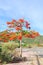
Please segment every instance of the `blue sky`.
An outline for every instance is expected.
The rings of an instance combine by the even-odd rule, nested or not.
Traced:
[[[0,0],[0,31],[2,31],[6,29],[7,27],[6,23],[7,21],[11,21],[12,19],[16,19],[23,18],[27,20],[31,23],[31,29],[37,31],[41,34],[43,35],[43,0]]]

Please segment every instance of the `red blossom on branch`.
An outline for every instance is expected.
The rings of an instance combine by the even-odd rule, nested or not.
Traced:
[[[30,28],[30,22],[29,24],[26,20],[26,28]]]
[[[15,20],[14,18],[12,21],[13,23],[17,21]]]
[[[0,38],[0,41],[2,41],[2,38]]]
[[[16,30],[21,30],[23,28],[20,27],[16,27]]]
[[[26,37],[30,37],[30,36],[29,32],[28,34],[23,35]]]
[[[4,41],[4,42],[8,42],[5,38]]]
[[[11,22],[7,22],[7,25],[11,24]]]
[[[18,36],[18,38],[17,36],[18,40],[22,40],[22,36]]]
[[[24,22],[24,19],[19,19],[18,21],[22,23]]]
[[[22,32],[20,32],[17,38],[18,40],[22,40]]]

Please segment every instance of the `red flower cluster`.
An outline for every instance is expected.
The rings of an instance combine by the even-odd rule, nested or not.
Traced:
[[[11,24],[11,22],[7,22],[7,25]]]
[[[17,36],[18,40],[22,40],[22,33],[19,33],[18,38]]]
[[[22,40],[22,36],[21,35],[17,37],[19,39],[17,40]]]
[[[4,42],[8,42],[5,38],[4,41]]]
[[[12,28],[16,30],[21,32],[24,26],[26,29],[30,29],[30,23],[29,22],[24,20],[25,19],[21,19],[17,20],[12,20],[11,22],[7,22],[7,24],[11,31]],[[34,38],[40,34],[36,33],[34,35],[33,31],[32,34],[26,34],[24,35],[25,37]],[[20,33],[17,38],[20,40],[22,40],[22,34]],[[14,36],[9,39],[12,40],[15,38],[15,37]]]
[[[24,21],[24,19],[19,19],[19,22],[23,23]]]
[[[30,22],[29,24],[26,20],[26,28],[29,28],[30,30]]]
[[[12,35],[9,39],[9,40],[13,40],[16,39],[16,35]]]
[[[0,40],[1,41],[2,41],[1,37]]]
[[[21,27],[17,27],[16,25],[16,30],[21,30],[22,28]]]

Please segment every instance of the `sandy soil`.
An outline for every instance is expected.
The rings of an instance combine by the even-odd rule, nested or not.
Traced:
[[[24,52],[22,53],[22,57],[27,57],[28,60],[26,61],[17,63],[7,64],[5,65],[37,65],[36,55],[35,57],[36,52],[28,51],[30,52]]]
[[[22,53],[22,57],[25,57],[29,60],[22,62],[9,64],[3,64],[6,65],[43,65],[43,56],[42,58],[43,54],[43,48],[34,48],[30,49],[25,49],[21,50],[24,51]],[[36,55],[40,55],[42,55],[37,58]]]

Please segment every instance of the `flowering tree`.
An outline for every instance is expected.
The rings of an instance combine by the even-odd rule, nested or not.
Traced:
[[[7,22],[8,28],[8,29],[13,30],[11,29],[17,30],[15,31],[20,33],[17,35],[17,39],[20,41],[20,55],[22,58],[22,44],[21,46],[22,38],[22,31],[25,26],[26,29],[30,29],[30,23],[27,21],[23,19],[18,19],[20,20],[12,20],[11,22]],[[16,37],[16,36],[13,36],[13,37],[9,39],[11,40]]]

